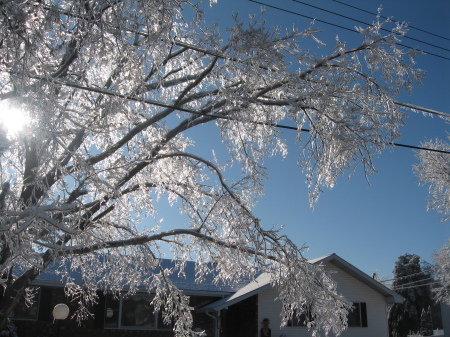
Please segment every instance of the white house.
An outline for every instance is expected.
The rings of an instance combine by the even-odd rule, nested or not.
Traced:
[[[200,309],[202,311],[215,315],[217,324],[214,337],[244,337],[243,328],[249,334],[255,336],[261,328],[263,319],[269,318],[272,337],[284,336],[291,337],[311,336],[311,331],[300,322],[281,328],[281,302],[276,300],[277,294],[275,289],[271,287],[268,275],[263,274],[233,294],[225,298]],[[340,335],[344,337],[389,337],[387,314],[388,304],[403,303],[403,297],[383,285],[335,254],[331,254],[309,261],[314,264],[323,264],[326,270],[333,272],[332,276],[337,283],[338,292],[354,304],[355,308],[349,318],[349,328]],[[257,318],[253,318],[240,304],[246,301],[246,306],[256,305]],[[249,327],[257,322],[259,327]],[[239,314],[230,313],[237,310]]]

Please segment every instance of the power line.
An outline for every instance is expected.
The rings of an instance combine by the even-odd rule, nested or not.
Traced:
[[[365,25],[370,26],[371,24],[351,17],[332,11],[313,5],[297,0],[291,0],[297,3],[317,9],[344,18],[360,23]],[[412,40],[437,48],[447,51],[450,51],[450,49],[445,48],[428,42],[411,37],[407,35],[403,36],[408,39]],[[384,31],[389,33],[389,30],[382,28],[380,29]]]
[[[409,145],[405,144],[398,143],[392,142],[394,143],[389,143],[389,145],[395,145],[393,146],[408,148],[418,150],[423,150],[433,152],[446,154],[450,154],[450,151],[429,148],[418,146]]]
[[[392,279],[385,280],[379,281],[382,282],[387,282],[391,281],[398,280],[411,277],[413,276],[420,275],[426,273],[425,271],[420,271],[422,272],[419,272],[403,276],[400,277],[396,277]]]
[[[405,287],[395,287],[391,289],[395,291],[396,291],[408,289],[421,287],[426,286],[437,284],[439,284],[439,282],[437,281],[433,281],[435,282],[432,282],[420,285],[416,285]]]
[[[421,107],[408,103],[401,102],[396,100],[394,100],[394,102],[397,106],[398,105],[410,108],[415,110],[419,110],[425,112],[438,115],[446,118],[450,118],[450,114],[445,113],[435,110],[427,108]]]
[[[320,22],[339,28],[353,32],[357,32],[355,30],[350,28],[346,27],[333,23],[322,20],[312,17],[289,10],[275,6],[254,0],[247,0],[250,2],[256,3],[267,7],[283,11],[292,14],[300,16],[311,20]]]
[[[32,75],[25,75],[30,78],[56,84],[67,86],[72,88],[94,92],[110,96],[143,103],[185,112],[201,116],[204,116],[216,119],[220,119],[231,120],[246,123],[253,123],[259,125],[271,126],[277,128],[284,129],[307,132],[311,130],[304,128],[299,129],[298,127],[284,125],[276,123],[271,123],[255,121],[247,121],[227,116],[212,114],[205,111],[199,111],[154,100],[148,99],[144,99],[133,96],[95,87],[89,87],[80,84],[59,79],[53,79],[42,76]],[[429,148],[398,143],[393,142],[389,142],[388,145],[393,145],[398,147],[402,147],[439,153],[450,154],[450,151]]]
[[[412,277],[413,276],[424,274],[428,274],[430,273],[426,271],[422,271],[420,272],[419,272],[403,276],[397,277],[390,279],[380,281],[378,281],[383,283],[386,282],[395,281],[403,279]]]
[[[323,20],[315,18],[289,10],[262,2],[254,0],[247,0],[250,2],[256,3],[270,8],[275,9],[295,15],[299,16],[315,21],[319,22],[339,28],[355,33],[359,33],[356,30]],[[430,55],[450,61],[450,58],[434,53],[428,51],[420,50],[424,53]],[[412,49],[416,49],[412,47],[401,43],[395,43],[398,45],[407,48]]]
[[[414,281],[408,282],[403,284],[399,284],[395,286],[394,287],[394,288],[407,287],[413,285],[419,285],[416,283],[419,283],[427,281],[427,282],[431,280],[434,281],[436,281],[433,278],[429,277],[427,278],[426,278]]]
[[[375,16],[378,15],[382,18],[385,19],[390,19],[387,17],[383,16],[376,13],[372,12],[366,10],[343,2],[338,0],[330,0],[335,2],[358,10]],[[409,25],[407,26],[416,30],[421,31],[428,34],[444,39],[450,41],[450,39],[446,37],[428,31],[417,27],[412,25]],[[401,22],[397,21],[394,20],[395,23],[399,23]]]

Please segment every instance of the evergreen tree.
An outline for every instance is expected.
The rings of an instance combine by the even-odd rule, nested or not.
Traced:
[[[391,287],[399,294],[405,298],[404,304],[395,304],[389,313],[389,327],[391,336],[406,337],[410,331],[420,331],[420,326],[422,309],[427,309],[432,303],[432,298],[429,283],[430,283],[431,275],[426,269],[422,268],[420,256],[413,254],[406,254],[399,257],[395,265],[394,272],[394,280]]]
[[[433,258],[435,263],[432,267],[435,276],[439,282],[438,286],[433,288],[434,297],[437,302],[443,302],[450,305],[450,237],[444,246],[436,253],[435,253]]]
[[[427,310],[423,309],[422,308],[421,319],[421,334],[424,336],[432,336],[433,334],[433,328],[431,312],[431,307],[429,306]]]

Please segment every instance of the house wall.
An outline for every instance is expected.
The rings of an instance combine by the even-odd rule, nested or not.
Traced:
[[[338,292],[346,297],[346,299],[352,302],[365,302],[367,305],[367,311],[368,327],[350,327],[340,335],[343,337],[388,337],[387,307],[384,297],[374,290],[333,265],[329,264],[326,268],[329,271],[337,271],[331,275],[338,285]],[[262,320],[267,317],[271,322],[272,337],[278,337],[281,335],[288,337],[294,337],[313,336],[307,327],[286,327],[280,328],[281,322],[280,316],[281,308],[281,302],[275,299],[277,294],[275,289],[270,289],[260,293],[258,300],[259,305],[258,310],[258,314],[259,330],[262,326]]]
[[[443,303],[441,303],[442,323],[443,323],[444,337],[450,337],[450,305]]]

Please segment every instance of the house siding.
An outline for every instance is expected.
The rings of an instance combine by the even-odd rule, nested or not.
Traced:
[[[376,291],[351,276],[333,265],[329,264],[325,267],[327,271],[333,272],[332,276],[338,285],[338,292],[351,302],[365,302],[367,306],[367,311],[368,327],[350,327],[340,335],[343,337],[388,337],[388,325],[386,313],[386,302],[384,297]],[[277,337],[281,335],[288,337],[295,337],[312,336],[312,333],[305,327],[284,327],[280,328],[281,322],[280,316],[281,308],[281,302],[275,299],[277,295],[275,288],[260,292],[258,300],[259,304],[258,315],[258,320],[260,327],[263,319],[267,317],[271,320],[272,337]]]

